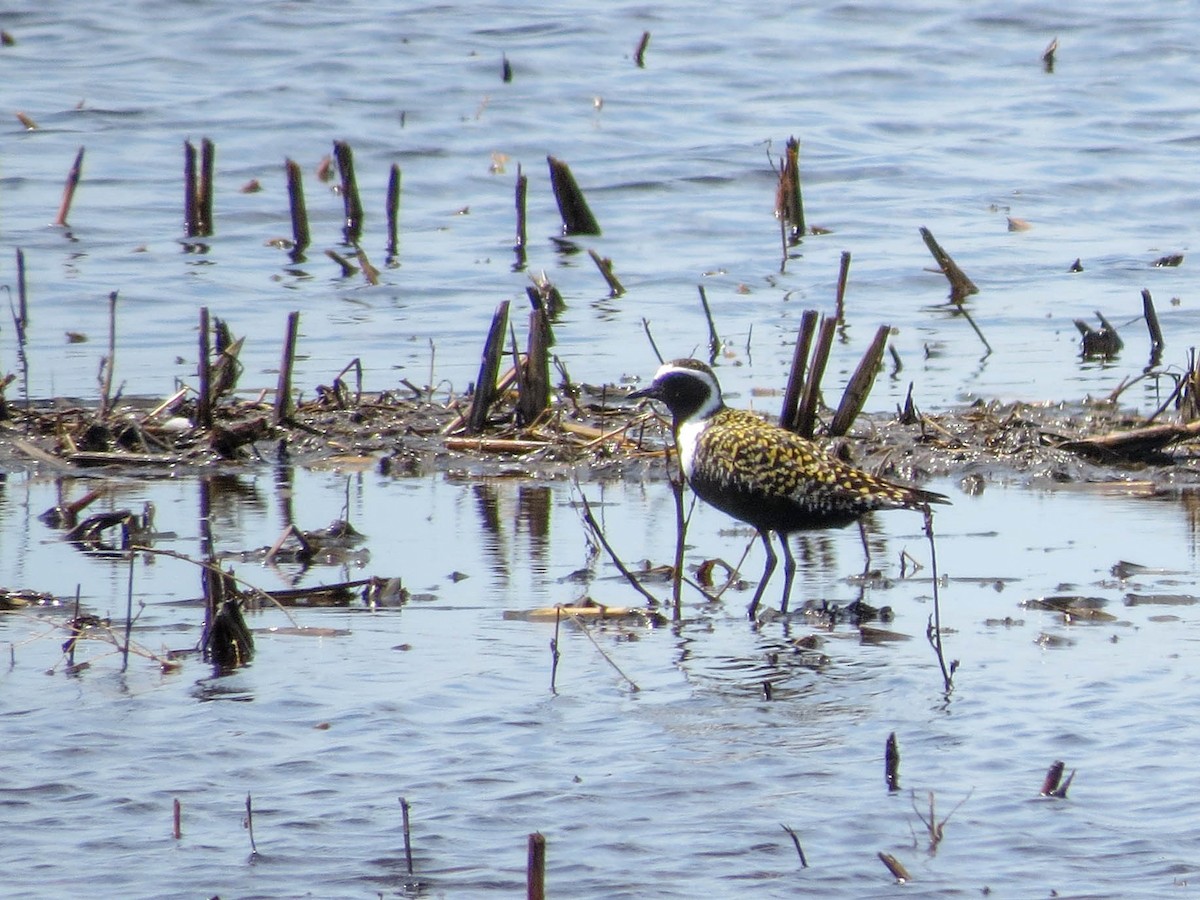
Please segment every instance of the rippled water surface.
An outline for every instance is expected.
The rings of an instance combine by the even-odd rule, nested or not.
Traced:
[[[1108,394],[1149,359],[1139,292],[1152,291],[1167,339],[1165,363],[1182,368],[1196,320],[1189,256],[1196,225],[1200,29],[1190,5],[1094,3],[1056,13],[1043,4],[602,5],[101,3],[15,5],[0,14],[12,44],[0,47],[0,282],[16,292],[16,248],[28,265],[30,394],[94,398],[108,331],[108,293],[118,290],[116,376],[127,394],[161,396],[194,379],[197,312],[203,305],[245,337],[243,388],[272,387],[288,312],[302,313],[296,385],[308,393],[359,357],[368,391],[426,383],[447,394],[468,388],[495,304],[523,298],[529,274],[545,271],[565,295],[554,350],[576,381],[609,382],[654,371],[644,319],[665,354],[688,355],[709,341],[696,285],[704,285],[725,347],[718,373],[743,406],[782,384],[802,310],[831,311],[841,253],[852,253],[845,330],[826,378],[840,386],[879,325],[890,324],[899,365],[876,383],[869,408],[890,411],[912,390],[926,412],[979,398],[1072,400]],[[978,496],[934,482],[955,501],[936,520],[948,654],[962,664],[948,699],[924,631],[931,611],[930,553],[918,517],[898,512],[872,522],[873,561],[887,579],[857,586],[863,551],[854,529],[799,538],[796,598],[892,607],[886,641],[803,620],[748,625],[741,590],[712,605],[688,595],[680,623],[563,626],[556,695],[550,689],[552,625],[503,615],[587,596],[612,605],[641,601],[589,544],[577,507],[584,490],[626,560],[671,561],[674,509],[666,485],[627,479],[468,478],[254,467],[208,483],[218,550],[234,553],[272,545],[287,522],[318,529],[346,511],[368,540],[353,564],[305,572],[237,561],[237,574],[266,589],[378,575],[399,577],[416,596],[402,607],[258,611],[254,664],[221,678],[192,655],[168,673],[144,654],[123,665],[106,641],[85,641],[69,675],[61,652],[77,586],[82,609],[124,627],[130,562],[82,555],[36,517],[92,482],[16,468],[0,483],[0,585],[53,592],[62,602],[0,617],[1,894],[16,896],[501,896],[523,891],[527,835],[546,835],[549,895],[566,897],[883,896],[899,890],[875,854],[893,853],[910,871],[909,896],[1154,897],[1188,892],[1200,840],[1188,787],[1197,736],[1194,498],[988,484]],[[202,613],[196,568],[162,555],[132,563],[133,638],[149,655],[196,646]],[[156,504],[157,548],[198,555],[199,478],[105,480],[111,508]],[[362,247],[382,273],[378,286],[342,273],[323,251],[341,251],[342,201],[315,172],[335,139],[351,143],[368,218]],[[216,234],[200,243],[182,239],[182,142],[206,137],[217,143]],[[781,259],[772,166],[789,135],[800,137],[807,218],[821,229]],[[604,232],[565,246],[544,163],[549,153],[569,162]],[[945,305],[946,287],[917,231],[928,226],[982,290],[969,305],[993,352]],[[269,243],[290,233],[282,162],[301,163],[315,243],[300,263]],[[703,508],[693,516],[688,561],[738,559],[752,536]],[[1110,363],[1081,363],[1075,320],[1099,311],[1120,328],[1126,349]],[[1022,602],[1051,594],[1095,597],[1112,618],[1075,624]],[[383,193],[392,163],[403,170],[400,252],[387,264]],[[528,267],[513,267],[516,165],[530,176]],[[77,148],[87,151],[68,229],[49,226]],[[1054,759],[1078,772],[1065,801],[1037,796]],[[902,791],[886,791],[882,750],[891,731],[900,741]],[[1121,399],[1146,411],[1159,405],[1171,383],[1141,381]],[[628,292],[612,300],[585,249],[610,257]],[[946,834],[934,852],[922,823],[932,791]],[[406,871],[399,797],[411,803],[414,875]],[[0,372],[19,371],[14,331],[1,325]],[[1111,568],[1122,559],[1152,567],[1118,579]],[[643,69],[631,59],[642,32],[652,33]],[[1052,74],[1040,56],[1053,37],[1061,44]],[[252,795],[257,856],[242,825]],[[791,641],[818,633],[820,650],[800,653]],[[182,804],[182,838],[171,837],[172,801]],[[804,869],[783,824],[794,829],[810,864]]]

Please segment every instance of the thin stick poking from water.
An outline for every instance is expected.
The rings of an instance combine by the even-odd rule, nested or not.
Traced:
[[[81,146],[78,151],[73,164],[68,174],[58,213],[52,225],[59,227],[67,227],[67,220],[75,192],[81,179],[82,165],[85,149]]]
[[[1143,311],[1152,344],[1150,367],[1157,365],[1161,357],[1161,352],[1165,345],[1164,337],[1155,310],[1151,294],[1148,289],[1143,289],[1141,293],[1143,304]]]
[[[940,602],[939,579],[933,528],[933,510],[927,505],[923,508],[925,532],[929,542],[934,613],[928,634],[931,643],[934,647],[944,681],[945,690],[948,694],[953,688],[953,674],[957,667],[957,661],[953,661],[948,668],[944,655],[940,614]]]
[[[516,235],[514,249],[516,256],[516,263],[514,269],[519,270],[524,269],[526,262],[526,246],[527,242],[526,223],[526,206],[528,183],[528,177],[523,172],[521,166],[518,162],[515,192],[516,222]]]
[[[248,791],[246,799],[246,811],[245,826],[248,831],[251,848],[251,859],[257,858],[259,854],[257,849],[253,831],[253,815],[251,794]]]
[[[198,234],[202,236],[210,236],[214,233],[213,220],[214,173],[215,146],[211,139],[205,138],[201,140],[201,161],[196,208],[199,227]]]
[[[181,824],[181,801],[177,798],[173,798],[173,820],[172,837],[176,840],[182,839]]]
[[[887,739],[885,747],[885,779],[889,792],[893,792],[899,789],[899,776],[900,754],[898,747],[898,742],[895,732],[891,732]]]
[[[109,330],[108,353],[104,366],[100,415],[101,422],[106,420],[110,411],[112,399],[112,384],[115,359],[116,335],[116,307],[118,295],[117,290],[109,293]]]
[[[649,320],[643,317],[642,322],[644,331],[655,355],[661,365],[664,361],[661,352],[657,346],[651,331]]]
[[[210,353],[210,324],[208,307],[202,307],[200,311],[199,330],[198,378],[199,386],[197,401],[196,426],[203,429],[211,429],[213,422],[212,407]]]
[[[134,566],[137,554],[131,551],[129,555],[129,568],[127,586],[127,601],[126,620],[124,632],[124,640],[122,650],[122,672],[127,671],[132,625],[132,602],[134,579]]]
[[[402,822],[403,836],[407,873],[411,876],[414,872],[410,827],[410,805],[403,795],[399,800],[402,812]]]
[[[650,40],[652,34],[648,31],[644,31],[641,37],[634,56],[634,60],[638,68],[645,68],[645,56]]]
[[[353,160],[353,154],[349,144],[343,141],[335,141],[333,145],[335,158],[340,174],[344,208],[344,223],[343,232],[345,243],[352,245],[357,244],[361,236],[363,221],[363,209],[356,182]]]
[[[590,528],[620,572],[633,587],[653,606],[658,606],[660,601],[647,591],[623,563],[612,547],[595,517],[585,494],[580,489],[580,495],[585,523]]]
[[[710,340],[709,348],[710,352],[710,364],[715,361],[722,348],[722,343],[719,337],[715,324],[704,286],[698,284],[698,290],[705,316],[708,325]]]
[[[801,845],[797,834],[792,828],[784,824],[780,824],[784,831],[791,837],[803,868],[808,868],[807,860]]]
[[[199,218],[197,207],[198,200],[197,193],[196,148],[190,141],[184,140],[184,178],[185,186],[184,209],[184,231],[185,237],[195,237],[200,233]]]
[[[850,251],[842,251],[836,295],[835,318],[841,323],[845,323],[844,304],[847,287],[851,256]]]
[[[555,620],[555,629],[554,636],[550,642],[552,665],[550,686],[552,694],[556,694],[556,678],[557,670],[560,659],[559,641],[561,618],[561,608],[556,607]]]

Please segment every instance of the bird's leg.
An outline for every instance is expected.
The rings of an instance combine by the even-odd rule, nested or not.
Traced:
[[[748,608],[748,617],[753,620],[767,583],[777,564],[777,557],[771,543],[770,532],[765,530],[758,532],[763,542],[767,557],[765,568],[754,596]]]
[[[788,613],[790,593],[796,569],[796,563],[790,545],[787,533],[780,532],[780,538],[784,553],[784,571],[785,577],[782,601],[780,609],[781,613]]]

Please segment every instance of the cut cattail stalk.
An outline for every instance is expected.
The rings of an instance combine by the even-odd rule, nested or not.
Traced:
[[[414,874],[410,827],[410,806],[406,798],[402,797],[399,800],[402,812],[402,820],[403,838],[407,871],[410,876]]]
[[[285,165],[293,238],[293,246],[291,252],[292,260],[298,262],[304,258],[304,252],[310,244],[310,233],[302,182],[301,167],[294,161],[287,158]]]
[[[845,435],[864,406],[877,375],[881,368],[890,330],[890,326],[884,325],[879,327],[872,343],[864,354],[855,372],[849,381],[829,427],[829,435],[837,437]]]
[[[1143,304],[1144,315],[1154,351],[1159,353],[1165,346],[1165,342],[1153,303],[1151,294],[1148,289],[1143,289],[1141,293]]]
[[[1042,56],[1044,71],[1048,74],[1052,74],[1054,70],[1056,58],[1056,53],[1059,46],[1059,42],[1056,36],[1047,46]]]
[[[851,259],[851,255],[849,251],[845,251],[841,253],[841,258],[836,297],[835,316],[840,323],[845,323],[844,308],[844,303],[848,280],[849,271]]]
[[[363,221],[363,209],[357,188],[352,151],[348,143],[336,140],[333,145],[334,154],[341,180],[341,186],[344,208],[344,223],[343,232],[345,244],[356,245],[361,236]]]
[[[780,219],[789,226],[788,241],[792,244],[798,243],[806,231],[798,163],[799,149],[799,140],[790,136],[786,144],[785,158],[781,167],[777,191],[776,212]]]
[[[792,364],[784,396],[780,417],[780,426],[790,430],[796,430],[796,414],[805,379],[809,354],[819,315],[816,310],[806,310],[802,315],[801,326],[798,332],[794,350]]]
[[[941,270],[949,282],[950,286],[950,301],[960,306],[968,296],[978,293],[979,289],[965,274],[936,240],[929,229],[925,227],[920,227],[920,234]]]
[[[820,396],[820,386],[828,359],[837,323],[834,318],[825,318],[821,322],[813,352],[812,360],[796,414],[796,432],[807,438],[812,438],[815,432],[816,419]]]
[[[567,164],[552,156],[547,156],[552,187],[563,223],[563,235],[578,235],[582,234],[599,235],[601,230],[590,209]]]
[[[527,241],[526,222],[526,206],[528,182],[528,177],[523,174],[521,166],[518,162],[515,192],[516,222],[516,240],[514,246],[514,250],[517,260],[515,268],[520,271],[526,264],[526,245]]]
[[[511,83],[513,79],[513,71],[510,63],[506,55],[502,55],[502,81],[505,83]]]
[[[899,776],[900,754],[898,747],[898,742],[894,731],[887,738],[885,749],[885,779],[890,793],[899,790]]]
[[[196,151],[194,145],[189,141],[184,141],[184,175],[185,187],[184,210],[184,229],[185,237],[197,237],[200,233],[199,214],[197,206],[198,202],[196,160]]]
[[[357,267],[342,255],[331,249],[326,249],[326,255],[340,266],[342,277],[350,277],[358,271]]]
[[[519,380],[518,419],[521,423],[527,425],[535,421],[549,405],[550,392],[549,373],[549,325],[546,310],[539,306],[530,312],[525,371]]]
[[[1043,784],[1039,792],[1040,796],[1053,796],[1059,788],[1065,768],[1065,763],[1062,761],[1055,761],[1049,768],[1043,782]]]
[[[276,393],[274,415],[276,424],[282,424],[289,420],[293,413],[293,403],[291,395],[292,375],[297,343],[300,314],[297,310],[288,315],[287,328]]]
[[[386,210],[388,238],[387,257],[389,262],[393,261],[398,253],[398,220],[401,192],[401,170],[397,164],[391,164],[387,193]]]
[[[588,254],[609,286],[611,298],[619,297],[624,294],[625,290],[613,270],[613,262],[611,258],[601,257],[594,249],[588,248]]]
[[[67,226],[67,220],[75,192],[81,179],[82,165],[85,149],[80,147],[67,177],[58,213],[53,223],[54,226],[63,227]]]
[[[469,434],[480,434],[486,426],[488,411],[496,395],[496,383],[503,351],[503,343],[507,324],[510,301],[505,300],[497,306],[484,347],[481,363],[470,410],[467,420],[467,429]]]
[[[887,868],[897,882],[903,884],[911,880],[911,877],[901,862],[890,854],[880,851],[877,855],[880,860]]]
[[[528,840],[527,875],[527,900],[545,900],[545,865],[546,843],[544,836],[539,831],[529,835]]]
[[[199,236],[210,236],[214,233],[213,220],[214,171],[215,145],[210,139],[204,138],[201,142],[201,159],[196,207],[199,232]]]
[[[212,397],[210,383],[210,328],[209,309],[204,307],[200,308],[198,375],[199,384],[195,427],[203,429],[210,429],[213,423],[212,406]]]

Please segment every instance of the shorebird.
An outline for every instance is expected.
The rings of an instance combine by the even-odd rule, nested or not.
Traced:
[[[682,472],[695,494],[710,505],[757,529],[767,555],[765,568],[747,612],[752,620],[778,560],[770,536],[778,533],[783,550],[785,579],[781,611],[786,614],[796,566],[787,537],[795,531],[845,527],[872,510],[901,509],[927,511],[931,503],[949,503],[948,498],[941,494],[888,481],[833,458],[815,443],[765,420],[752,412],[726,407],[717,378],[710,367],[696,359],[681,359],[662,364],[649,387],[632,392],[628,398],[657,400],[665,404],[672,414],[675,443]]]

